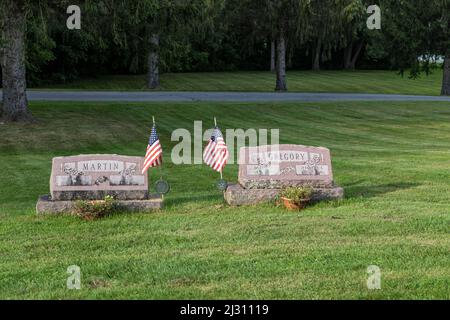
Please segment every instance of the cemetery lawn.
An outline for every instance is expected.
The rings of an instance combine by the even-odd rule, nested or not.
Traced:
[[[360,93],[401,94],[426,95],[440,95],[442,79],[442,69],[436,69],[430,76],[422,75],[418,80],[409,79],[407,72],[403,78],[395,71],[360,70],[350,71],[322,71],[318,72],[308,71],[288,71],[287,76],[288,87],[290,92],[307,92]],[[240,71],[234,72],[172,73],[161,74],[161,86],[159,90],[172,91],[262,91],[273,92],[275,81],[273,73],[260,71]],[[96,90],[103,90],[126,91],[146,90],[145,75],[117,75],[115,76],[102,76],[91,79],[82,79],[64,84],[47,85],[44,89]]]
[[[30,109],[39,120],[36,124],[0,124],[0,298],[77,299],[177,299],[181,298],[304,299],[450,299],[450,104],[442,102],[401,103],[395,102],[277,103],[246,104],[242,103],[173,103],[141,104],[33,102]],[[204,130],[211,125],[213,116],[217,116],[221,128],[281,128],[281,142],[329,147],[331,151],[336,183],[344,187],[347,197],[342,201],[317,204],[301,212],[288,212],[271,204],[238,208],[228,207],[214,186],[218,176],[205,166],[195,165],[174,166],[170,161],[170,152],[175,143],[170,141],[171,132],[176,128],[193,129],[193,120],[204,120]],[[47,193],[52,157],[85,153],[112,153],[142,156],[146,146],[152,114],[156,117],[165,155],[163,173],[173,186],[164,210],[151,214],[118,214],[101,220],[87,222],[74,217],[35,216],[34,207],[38,196]],[[68,290],[66,269],[71,265],[79,265],[82,272],[82,290]],[[381,290],[368,290],[366,269],[370,264],[381,267]],[[225,168],[225,178],[231,182],[237,180],[237,164]],[[150,179],[159,178],[159,170],[151,170]]]

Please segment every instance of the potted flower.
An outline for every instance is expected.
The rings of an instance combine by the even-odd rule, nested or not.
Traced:
[[[299,210],[305,208],[307,204],[311,201],[311,197],[313,193],[313,189],[308,186],[300,186],[298,187],[287,187],[281,191],[279,196],[283,203],[285,207],[290,210]]]

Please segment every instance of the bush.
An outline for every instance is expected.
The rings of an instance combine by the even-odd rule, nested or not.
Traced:
[[[115,199],[111,196],[107,195],[104,200],[89,200],[91,201],[84,200],[80,200],[76,202],[74,212],[75,215],[82,218],[86,220],[92,220],[100,218],[107,216],[111,214],[115,211],[117,207],[117,203]]]

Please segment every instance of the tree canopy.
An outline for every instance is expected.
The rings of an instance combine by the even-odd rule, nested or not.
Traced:
[[[276,90],[287,90],[286,69],[294,68],[307,69],[371,68],[396,69],[403,73],[408,69],[412,78],[432,71],[437,57],[444,58],[443,94],[450,94],[450,31],[449,22],[450,0],[378,0],[381,11],[381,30],[369,30],[366,25],[368,7],[372,1],[360,0],[132,0],[80,0],[82,26],[80,30],[69,30],[66,26],[68,0],[42,0],[38,2],[29,0],[0,0],[0,25],[2,29],[0,40],[0,53],[4,91],[10,62],[4,60],[13,57],[12,50],[20,49],[19,41],[23,41],[23,55],[26,68],[23,73],[29,86],[50,82],[65,82],[81,77],[93,77],[103,74],[131,74],[148,73],[148,88],[158,88],[160,72],[214,71],[233,70],[268,70],[276,66]],[[15,30],[23,30],[23,38],[14,42]],[[14,62],[21,63],[21,58]]]
[[[379,0],[382,11],[382,30],[368,30],[366,26],[366,9],[371,1],[355,0],[319,0],[315,1],[299,0],[197,0],[193,1],[161,0],[118,0],[81,1],[82,17],[82,30],[68,30],[65,25],[67,7],[70,1],[42,1],[30,8],[27,23],[27,45],[26,52],[28,79],[32,85],[45,81],[66,81],[82,76],[95,76],[101,73],[144,73],[148,70],[147,55],[150,48],[149,34],[160,33],[160,68],[162,72],[217,71],[240,69],[267,70],[270,65],[270,41],[275,38],[281,27],[285,29],[288,55],[287,67],[314,68],[395,68],[405,70],[419,65],[418,57],[424,55],[445,55],[450,37],[444,29],[444,16],[448,14],[448,0],[413,0],[409,1]],[[352,63],[358,47],[360,52]]]

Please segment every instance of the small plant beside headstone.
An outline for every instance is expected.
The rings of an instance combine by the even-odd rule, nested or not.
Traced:
[[[314,189],[308,186],[301,186],[299,187],[289,187],[285,188],[280,192],[279,197],[283,203],[284,207],[290,210],[299,210],[304,208],[308,205],[311,199]]]
[[[74,214],[82,219],[90,221],[96,219],[105,217],[113,213],[117,208],[117,203],[114,197],[107,195],[104,200],[80,200],[76,201],[74,208]]]

